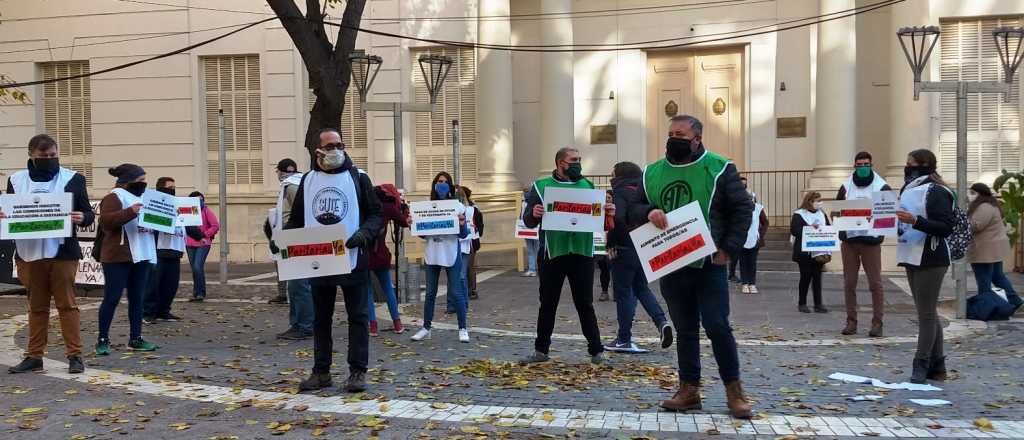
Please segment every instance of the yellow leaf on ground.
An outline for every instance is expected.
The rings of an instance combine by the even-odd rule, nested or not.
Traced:
[[[47,408],[37,407],[28,407],[30,408],[25,408],[21,410],[22,415],[23,414],[33,414],[45,411],[46,409]]]
[[[387,404],[381,404],[379,407],[379,411],[383,413],[383,412],[387,412],[389,409],[389,405]]]
[[[553,413],[549,412],[544,412],[542,416],[541,417],[542,420],[549,423],[555,420]]]
[[[276,427],[275,430],[279,432],[287,432],[291,430],[293,425],[289,424],[284,424]]]
[[[475,426],[461,426],[460,431],[467,434],[471,434],[480,433],[481,431],[479,427]]]
[[[324,434],[324,430],[321,428],[316,428],[318,429],[314,429],[311,433],[312,436],[317,437],[321,436]]]
[[[983,431],[995,431],[994,427],[989,419],[983,417],[974,420],[974,425]]]
[[[446,409],[450,406],[448,404],[444,403],[435,403],[431,404],[431,407],[435,409]]]

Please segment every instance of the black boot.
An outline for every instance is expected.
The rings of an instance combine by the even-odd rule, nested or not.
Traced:
[[[332,385],[332,379],[330,373],[316,373],[314,372],[305,380],[299,384],[299,392],[314,391],[333,386]]]
[[[947,380],[947,371],[945,363],[946,356],[933,358],[929,366],[927,377],[927,379],[937,381],[943,381]]]
[[[925,384],[927,381],[929,370],[929,366],[930,364],[929,359],[923,359],[915,358],[913,361],[913,370],[910,382],[916,384]]]
[[[365,372],[363,371],[354,370],[350,372],[350,374],[346,381],[345,387],[345,391],[349,393],[358,393],[365,392],[367,388],[365,377]]]
[[[41,358],[31,357],[26,357],[17,365],[9,368],[9,373],[13,374],[29,372],[43,371],[43,362]]]

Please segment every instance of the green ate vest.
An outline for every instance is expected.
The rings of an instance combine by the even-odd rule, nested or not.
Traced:
[[[593,238],[593,233],[557,231],[544,231],[545,248],[549,259],[553,259],[564,255],[575,254],[592,257],[594,249]],[[534,186],[545,207],[544,195],[546,188],[551,187],[565,188],[594,189],[594,185],[588,180],[584,178],[572,183],[561,182],[550,176],[536,181]]]
[[[699,160],[683,165],[673,165],[664,158],[646,167],[644,174],[644,188],[649,202],[655,207],[668,213],[697,200],[705,219],[710,226],[710,208],[718,177],[723,173],[730,160],[707,150]],[[702,261],[697,261],[691,267],[703,267]]]

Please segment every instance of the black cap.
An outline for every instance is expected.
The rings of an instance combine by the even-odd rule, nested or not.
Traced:
[[[283,172],[294,172],[298,170],[297,165],[295,161],[289,158],[286,158],[279,161],[277,165],[277,170]]]

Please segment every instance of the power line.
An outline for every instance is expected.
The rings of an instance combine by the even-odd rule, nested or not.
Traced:
[[[199,33],[226,29],[234,27],[244,26],[250,23],[240,23],[210,28],[187,31],[164,33],[153,35],[116,40],[102,41],[98,42],[47,47],[43,48],[23,49],[0,52],[0,55],[5,54],[21,53],[39,51],[43,51],[72,48],[86,47],[137,41],[151,39],[183,35],[193,33]]]

